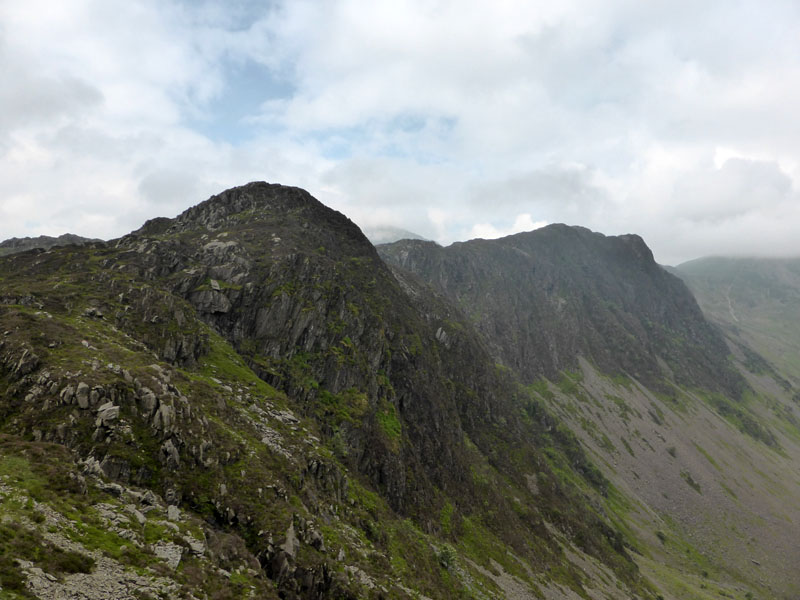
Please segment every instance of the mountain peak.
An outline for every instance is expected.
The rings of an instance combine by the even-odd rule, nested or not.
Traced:
[[[608,372],[626,373],[655,386],[665,376],[661,364],[670,364],[670,373],[683,383],[723,387],[735,395],[741,384],[722,359],[727,353],[723,340],[704,319],[696,303],[682,282],[659,267],[644,240],[637,235],[606,236],[581,227],[557,224],[495,240],[472,240],[440,249],[414,241],[381,246],[378,251],[385,260],[414,273],[478,316],[478,327],[493,343],[495,356],[530,380],[555,376],[562,370],[576,368],[578,357],[588,358]]]
[[[301,188],[268,183],[262,180],[231,188],[211,197],[205,201],[188,209],[176,217],[174,225],[177,230],[187,230],[199,225],[212,230],[218,229],[232,217],[253,211],[286,211],[309,210],[316,212],[333,212]],[[335,213],[345,219],[340,213]]]
[[[190,233],[243,236],[250,241],[254,251],[258,250],[259,240],[270,239],[280,241],[277,248],[289,253],[302,249],[318,250],[324,248],[333,253],[352,252],[358,255],[369,255],[378,260],[374,248],[358,226],[343,214],[322,204],[309,193],[301,188],[258,181],[228,189],[186,210],[175,218],[158,218],[147,221],[142,227],[123,239],[122,243],[136,242],[137,238]]]

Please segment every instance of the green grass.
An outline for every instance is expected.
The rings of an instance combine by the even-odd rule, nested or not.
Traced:
[[[561,377],[557,383],[557,386],[562,393],[568,396],[577,396],[581,394],[580,381],[583,379],[579,372],[574,373],[565,371],[561,373]]]
[[[693,441],[694,446],[708,461],[716,470],[722,472],[722,470],[720,466],[712,456],[703,448],[700,445]]]
[[[359,427],[369,408],[367,394],[355,388],[350,388],[338,394],[333,394],[324,389],[319,391],[317,416],[323,420],[337,427],[346,422]]]
[[[737,428],[741,432],[760,442],[774,449],[779,448],[778,442],[774,435],[761,423],[756,418],[746,407],[741,405],[721,394],[700,392],[698,394],[716,410],[720,415]]]
[[[197,369],[192,371],[190,375],[198,374],[209,383],[215,383],[212,378],[241,386],[249,386],[252,391],[271,398],[279,395],[277,391],[257,376],[230,344],[217,334],[209,329],[208,333],[209,345],[208,352],[200,359]]]
[[[633,381],[627,376],[623,374],[613,374],[610,378],[613,383],[618,386],[630,390],[633,388]]]
[[[531,392],[535,393],[545,400],[551,400],[554,398],[554,394],[550,389],[547,380],[543,379],[538,379],[533,382],[526,387]]]
[[[691,475],[688,471],[681,471],[680,475],[688,485],[698,493],[702,495],[702,490],[700,485]]]
[[[400,441],[402,434],[402,425],[397,415],[394,405],[385,401],[376,413],[376,417],[381,430],[392,443],[396,446]]]
[[[631,455],[630,456],[634,457],[636,456],[632,448],[627,440],[623,437],[620,438],[620,439],[627,452]]]
[[[448,501],[443,506],[440,513],[440,525],[443,535],[449,535],[452,533],[453,525],[453,516],[455,508],[453,504]]]

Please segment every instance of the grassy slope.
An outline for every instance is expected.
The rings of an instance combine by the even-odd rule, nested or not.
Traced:
[[[682,264],[673,271],[684,278],[708,317],[719,324],[735,339],[739,338],[776,366],[782,375],[800,382],[800,259],[705,258]]]
[[[639,566],[667,598],[758,597],[793,598],[800,588],[795,566],[799,560],[794,523],[800,522],[800,510],[796,485],[800,480],[800,441],[796,424],[790,421],[796,410],[786,392],[770,378],[749,374],[748,378],[756,393],[749,395],[739,409],[753,415],[778,441],[772,446],[754,436],[703,393],[677,389],[674,397],[652,393],[631,379],[605,377],[584,361],[580,372],[565,374],[559,383],[539,382],[531,391],[549,400],[550,406],[571,425],[615,487],[605,506],[635,543]]]

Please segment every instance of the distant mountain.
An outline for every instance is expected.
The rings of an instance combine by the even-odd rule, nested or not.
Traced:
[[[734,258],[708,257],[681,264],[674,271],[685,280],[695,295],[704,312],[732,335],[745,342],[779,368],[782,373],[800,383],[800,258]]]
[[[74,245],[100,241],[102,240],[86,238],[72,234],[67,233],[57,237],[45,236],[18,238],[11,238],[0,243],[0,256],[3,256],[36,248],[47,249],[57,246]]]
[[[682,282],[655,263],[651,252],[638,235],[607,237],[580,227],[551,226],[494,240],[472,240],[443,248],[430,242],[402,241],[378,247],[382,258],[412,272],[429,282],[465,311],[495,348],[495,355],[529,381],[541,376],[553,377],[565,369],[575,369],[579,355],[590,360],[605,372],[630,375],[655,386],[663,379],[674,377],[678,383],[725,390],[736,395],[742,382],[725,360],[726,350],[722,337],[708,325],[695,301]]]
[[[379,226],[377,227],[364,227],[364,234],[374,245],[385,244],[405,239],[420,240],[425,240],[426,238],[407,230],[401,228],[390,226]]]

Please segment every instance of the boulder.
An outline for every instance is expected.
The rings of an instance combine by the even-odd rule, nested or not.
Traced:
[[[89,408],[90,392],[90,388],[85,382],[80,382],[77,387],[75,394],[76,399],[78,404],[80,408],[85,409]]]
[[[111,423],[119,417],[120,407],[115,405],[111,402],[107,402],[98,408],[97,417],[95,425],[108,427]]]

